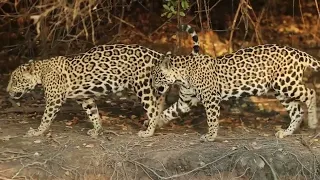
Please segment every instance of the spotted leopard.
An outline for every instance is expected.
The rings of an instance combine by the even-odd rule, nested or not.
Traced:
[[[316,94],[314,90],[306,87],[302,82],[303,74],[307,67],[311,67],[315,70],[320,70],[320,62],[308,54],[304,52],[294,48],[272,44],[267,44],[241,49],[233,53],[222,56],[217,58],[213,58],[207,55],[187,56],[165,56],[163,61],[154,68],[152,74],[154,77],[153,85],[156,87],[168,84],[179,83],[181,86],[194,91],[189,96],[196,96],[196,100],[201,101],[206,110],[207,120],[209,128],[207,134],[201,136],[201,141],[213,141],[217,135],[218,128],[219,124],[218,119],[220,112],[220,102],[229,98],[234,97],[238,98],[243,96],[260,95],[264,94],[270,90],[274,91],[276,97],[284,106],[288,111],[291,121],[289,127],[276,133],[276,137],[281,138],[292,134],[299,126],[303,118],[303,110],[299,102],[306,103],[308,111],[308,126],[313,129],[317,127],[316,100]],[[158,124],[163,124],[175,118],[173,116],[168,117],[161,113]]]
[[[30,129],[25,136],[37,136],[43,134],[50,126],[64,102],[68,99],[75,99],[82,107],[85,111],[93,125],[93,129],[91,129],[86,133],[93,137],[97,137],[102,127],[95,98],[109,93],[113,93],[128,89],[134,92],[140,99],[150,121],[149,126],[154,129],[154,120],[162,109],[162,99],[158,92],[166,91],[167,85],[158,88],[157,91],[151,87],[152,82],[151,69],[163,54],[145,47],[136,45],[113,44],[115,45],[101,45],[94,47],[86,52],[72,57],[59,56],[43,60],[29,62],[18,67],[12,72],[7,88],[7,91],[13,99],[20,99],[24,94],[32,90],[39,84],[43,86],[46,104],[40,125],[37,129]],[[199,49],[197,35],[187,27],[182,28],[193,36],[194,42],[193,54],[196,54]],[[148,130],[146,134],[154,134]]]

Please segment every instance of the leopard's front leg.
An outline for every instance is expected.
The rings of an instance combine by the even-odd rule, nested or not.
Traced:
[[[208,94],[207,96],[203,96],[202,101],[203,104],[206,110],[207,121],[208,127],[208,133],[201,136],[200,141],[205,142],[210,141],[214,141],[217,135],[218,130],[219,126],[219,118],[218,120],[220,113],[220,104],[221,100],[219,96],[209,98],[207,97],[211,97]]]
[[[62,105],[65,100],[62,95],[59,95],[51,96],[47,94],[45,110],[44,111],[41,122],[38,128],[36,129],[31,128],[31,126],[29,130],[24,137],[28,137],[37,136],[41,135],[48,130],[52,122],[56,116],[60,109]]]
[[[139,131],[138,136],[141,137],[149,137],[153,135],[155,131],[157,124],[159,114],[163,111],[164,107],[165,98],[164,95],[157,97],[154,92],[152,93],[146,94],[142,94],[142,98],[141,96],[143,106],[144,108],[147,112],[147,114],[149,121],[148,127],[146,131]],[[150,91],[148,89],[147,91],[152,92],[151,88]]]

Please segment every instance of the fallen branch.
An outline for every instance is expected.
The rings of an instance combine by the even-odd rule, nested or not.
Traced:
[[[7,177],[0,176],[0,180],[12,180],[9,178],[5,178]]]
[[[268,165],[272,173],[273,179],[274,180],[278,180],[278,177],[276,172],[271,164],[267,161],[265,157],[259,154],[255,154],[257,155]]]
[[[7,150],[0,152],[0,154],[8,153],[15,154],[22,154],[26,155],[28,153],[23,152],[19,152]],[[0,172],[1,172],[1,171],[0,170]]]
[[[187,175],[202,169],[219,161],[226,157],[227,157],[236,153],[239,150],[235,150],[220,157],[215,160],[204,165],[194,169],[193,170],[178,174],[172,176],[164,177],[160,175],[151,168],[139,162],[135,161],[127,161],[133,164],[138,164],[139,166],[147,169],[156,175],[158,178],[163,179],[173,179]]]
[[[63,144],[59,150],[52,156],[47,159],[43,160],[43,162],[37,161],[26,164],[23,164],[21,160],[21,163],[22,167],[11,177],[12,179],[17,178],[22,171],[23,170],[29,167],[34,166],[45,166],[48,162],[52,162],[55,158],[61,155],[66,149],[67,148],[70,141],[69,139],[65,144]],[[57,178],[54,174],[40,167],[35,167],[44,171]]]
[[[17,156],[5,158],[0,158],[0,162],[8,161],[9,160],[14,160],[22,158],[27,158],[33,155],[20,155],[22,156]]]
[[[231,138],[217,137],[216,139],[215,137],[215,142],[222,142],[228,140],[254,140],[252,139],[256,140],[261,139],[263,138],[255,137],[243,137],[235,138]]]
[[[110,130],[103,130],[103,133],[110,134],[112,134],[116,136],[121,136],[119,134],[114,131]]]

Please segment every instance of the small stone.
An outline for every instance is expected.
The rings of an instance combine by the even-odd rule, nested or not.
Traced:
[[[41,141],[40,139],[39,139],[37,140],[36,140],[33,142],[37,144],[42,142]]]

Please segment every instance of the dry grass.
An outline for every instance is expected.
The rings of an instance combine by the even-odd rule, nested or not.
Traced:
[[[56,0],[39,0],[35,1],[16,1],[12,3],[8,1],[1,6],[2,15],[0,19],[3,22],[7,22],[11,20],[19,26],[19,33],[24,35],[26,41],[30,41],[34,44],[40,44],[44,52],[54,47],[61,42],[69,44],[69,48],[72,43],[79,44],[84,37],[87,42],[91,42],[94,46],[98,43],[97,41],[96,28],[102,24],[106,25],[113,22],[116,18],[116,23],[121,29],[121,24],[124,22],[123,17],[117,17],[123,15],[123,7],[129,6],[124,1],[120,0],[113,1],[111,0],[78,0],[74,1]]]
[[[37,52],[30,52],[39,49],[42,51],[41,55],[45,55],[50,50],[56,49],[62,44],[66,44],[67,48],[63,46],[64,54],[68,54],[70,49],[79,49],[79,51],[83,51],[87,49],[88,44],[93,45],[107,42],[98,40],[110,37],[108,41],[112,42],[121,35],[121,30],[124,24],[135,31],[139,31],[134,22],[130,22],[125,17],[125,10],[130,10],[133,3],[151,3],[147,1],[102,0],[77,0],[73,1],[57,0],[14,1],[5,0],[0,2],[0,28],[10,31],[18,26],[18,32],[10,33],[4,31],[0,33],[1,34],[9,35],[11,39],[16,39],[13,46],[6,46],[3,54],[14,50],[13,49],[23,50],[28,52],[19,52],[19,56],[27,53],[37,55]],[[272,12],[277,6],[276,2],[272,0],[268,0],[263,7],[254,7],[252,0],[241,0],[238,2],[234,2],[230,8],[234,9],[234,14],[226,13],[222,16],[230,16],[230,21],[226,22],[228,28],[220,30],[228,33],[227,42],[230,52],[241,47],[256,44],[262,44],[266,42],[269,37],[263,34],[266,29],[262,29],[261,23],[266,21],[272,25],[271,29],[281,29],[282,22],[274,21],[279,14],[272,14]],[[293,10],[292,16],[293,22],[298,24],[299,33],[298,36],[311,36],[313,40],[320,41],[319,33],[320,19],[320,12],[317,0],[301,1],[296,1],[299,11],[294,11],[295,7],[285,7]],[[225,1],[219,0],[214,3],[204,0],[195,0],[190,2],[190,7],[197,9],[193,12],[188,12],[189,17],[173,17],[163,23],[157,28],[151,31],[149,35],[153,34],[159,30],[170,21],[176,21],[189,24],[194,20],[198,20],[201,30],[215,29],[212,25],[211,17],[221,15],[212,13],[219,5]],[[310,9],[317,13],[318,20],[314,24],[314,21],[310,21]],[[20,35],[24,38],[23,42],[18,41]],[[309,8],[307,12],[305,7]],[[55,55],[60,53],[56,51]],[[283,29],[288,30],[285,26]]]
[[[320,35],[319,31],[320,25],[320,14],[319,5],[317,0],[300,1],[293,1],[292,7],[288,6],[281,8],[293,11],[290,17],[293,20],[284,25],[283,22],[287,20],[278,17],[282,14],[273,14],[274,11],[281,11],[279,7],[280,5],[277,1],[267,0],[263,7],[255,7],[252,5],[253,1],[249,0],[241,0],[234,3],[235,7],[235,13],[229,15],[232,16],[228,29],[216,31],[225,31],[229,33],[228,41],[229,49],[229,53],[236,49],[250,45],[263,44],[270,39],[270,34],[264,35],[265,31],[276,30],[283,39],[287,38],[282,34],[289,34],[293,39],[291,43],[281,39],[283,44],[288,44],[295,47],[300,44],[293,42],[296,35],[300,38],[310,37],[305,42],[307,46],[313,46],[317,47],[320,41],[319,37]],[[201,29],[214,29],[211,24],[211,20],[213,16],[221,16],[221,14],[213,14],[211,11],[224,1],[220,0],[216,1],[216,3],[210,6],[206,0],[196,0],[198,10],[194,12],[198,13],[198,18],[200,22]],[[268,23],[269,27],[265,27],[262,30],[261,24],[263,21]],[[312,17],[311,12],[315,11],[317,13]],[[237,34],[237,39],[235,39],[235,34]],[[203,20],[204,15],[205,14],[205,20]],[[295,28],[295,32],[291,30]],[[237,47],[233,47],[236,43]],[[299,11],[296,11],[297,7]],[[277,34],[271,34],[274,36]],[[258,8],[261,9],[257,11]]]

